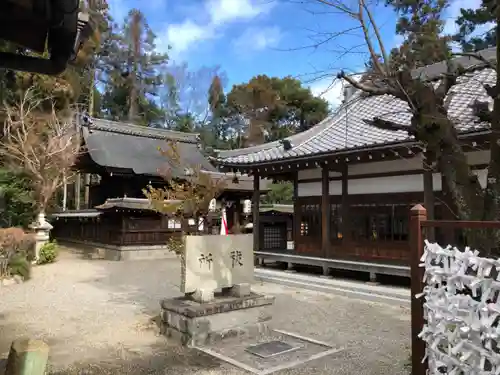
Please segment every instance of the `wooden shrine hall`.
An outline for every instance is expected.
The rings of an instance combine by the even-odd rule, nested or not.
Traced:
[[[224,174],[211,164],[200,147],[198,135],[140,126],[92,118],[88,125],[81,127],[83,151],[75,167],[80,174],[91,175],[84,189],[84,194],[78,190],[75,195],[79,198],[84,195],[85,206],[51,215],[53,227],[52,235],[56,240],[87,245],[97,249],[104,249],[109,259],[128,259],[146,257],[161,257],[168,253],[166,245],[169,238],[179,234],[181,225],[155,212],[142,192],[149,185],[158,187],[165,186],[165,181],[159,176],[159,172],[170,164],[173,168],[173,177],[181,179],[189,175],[187,169],[197,166],[211,174],[214,179],[225,178],[225,190],[218,198],[218,207],[226,206],[228,227],[230,232],[238,226],[243,227],[252,218],[243,213],[243,201],[252,197],[253,191],[253,183],[251,177],[234,174]],[[179,158],[175,164],[158,150],[167,146],[166,140],[175,141]],[[193,218],[188,225],[198,227]],[[266,185],[268,181],[262,180],[262,184]],[[266,193],[266,186],[260,193]]]
[[[308,130],[279,141],[237,150],[219,151],[217,161],[222,170],[248,174],[254,177],[254,250],[258,258],[286,262],[290,265],[303,264],[323,267],[325,273],[332,269],[340,269],[369,272],[371,277],[380,274],[409,276],[409,209],[417,203],[424,204],[430,217],[437,219],[454,219],[453,208],[448,189],[436,167],[426,167],[423,147],[403,131],[382,130],[368,123],[376,117],[403,125],[408,125],[411,117],[407,104],[391,96],[369,96],[351,89],[345,91],[344,102],[330,117]],[[496,73],[477,60],[462,56],[457,63],[474,70],[459,78],[449,97],[449,114],[457,122],[456,126],[470,165],[484,186],[489,155],[488,144],[489,124],[480,122],[471,106],[476,101],[490,101],[482,85],[495,83]],[[293,181],[294,191],[292,246],[270,251],[261,249],[259,238],[259,185],[262,178]],[[424,68],[417,73],[431,81],[438,81],[446,71],[446,63],[437,63]],[[455,233],[435,233],[444,241],[452,239]],[[495,50],[486,50],[481,53],[488,59],[495,57]]]

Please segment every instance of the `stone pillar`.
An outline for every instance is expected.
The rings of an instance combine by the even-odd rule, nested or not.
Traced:
[[[51,224],[46,221],[44,213],[39,213],[36,220],[29,226],[35,233],[35,250],[33,263],[35,263],[39,260],[39,256],[40,250],[44,244],[48,242],[50,237],[50,230],[53,228]]]

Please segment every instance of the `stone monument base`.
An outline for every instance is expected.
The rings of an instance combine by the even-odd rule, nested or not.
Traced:
[[[252,293],[243,297],[228,296],[224,294],[217,294],[212,302],[206,303],[197,302],[188,297],[183,297],[161,300],[161,333],[185,346],[200,346],[212,343],[228,337],[232,337],[236,335],[249,335],[265,333],[268,329],[267,322],[272,319],[270,310],[275,298]]]

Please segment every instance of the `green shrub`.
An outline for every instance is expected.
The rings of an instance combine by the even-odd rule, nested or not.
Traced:
[[[41,248],[39,254],[38,264],[44,264],[56,262],[55,261],[58,255],[58,247],[56,241],[52,241],[45,243]]]
[[[20,252],[15,254],[10,258],[9,263],[9,270],[11,276],[17,275],[21,276],[25,280],[30,279],[31,275],[31,262],[29,262],[25,254]]]

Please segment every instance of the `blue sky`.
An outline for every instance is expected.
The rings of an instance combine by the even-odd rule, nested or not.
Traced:
[[[229,80],[227,90],[234,84],[246,81],[257,74],[280,76],[292,75],[301,78],[318,95],[322,95],[335,105],[341,100],[342,84],[333,78],[342,69],[353,72],[360,72],[367,57],[366,48],[359,30],[344,33],[357,24],[346,15],[337,13],[323,5],[311,5],[315,0],[304,1],[288,0],[109,0],[111,11],[117,21],[122,19],[132,7],[138,8],[145,14],[151,27],[158,37],[158,49],[165,52],[170,44],[171,61],[177,63],[187,62],[189,66],[195,69],[202,66],[220,65],[222,70],[226,72]],[[399,42],[393,31],[397,15],[390,9],[380,6],[373,11],[387,50]],[[454,0],[446,14],[448,32],[454,28],[453,20],[461,7],[476,7],[481,0]],[[331,36],[333,40],[317,48],[304,48],[313,45],[320,40]]]

